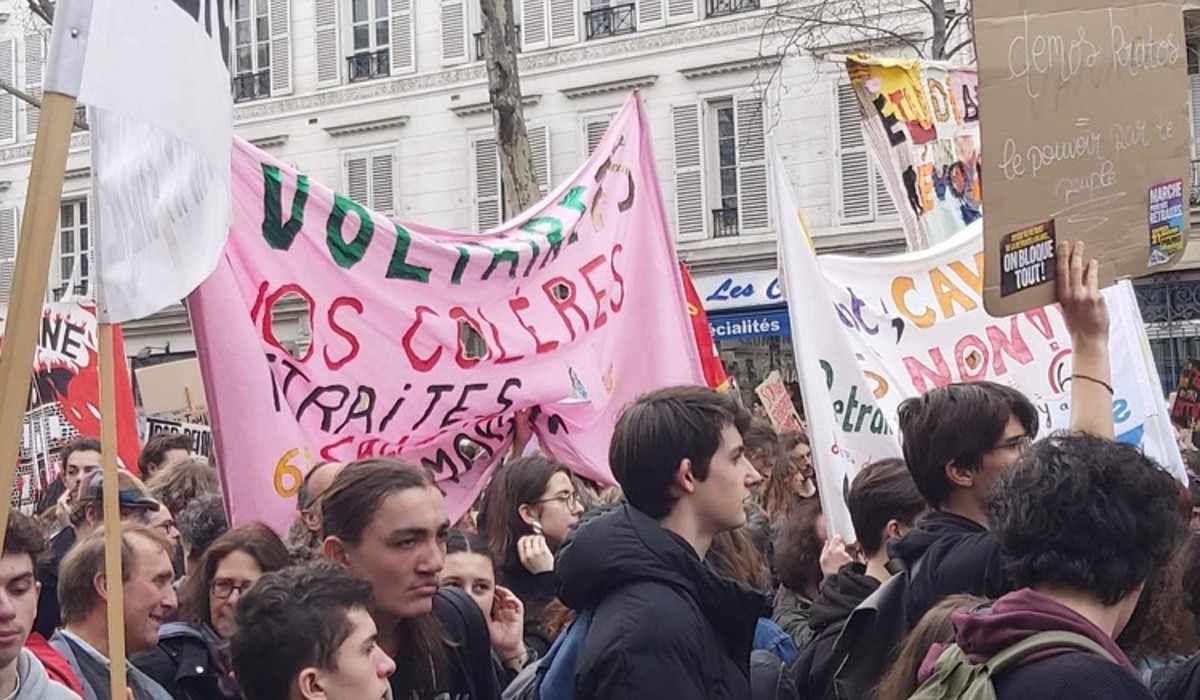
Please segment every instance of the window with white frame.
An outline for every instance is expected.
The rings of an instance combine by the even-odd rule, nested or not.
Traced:
[[[348,152],[343,157],[345,192],[350,199],[371,210],[388,215],[393,215],[396,210],[396,156],[395,149],[391,147],[378,148]]]
[[[672,107],[672,123],[674,140],[674,169],[676,181],[676,227],[681,238],[723,237],[764,233],[770,231],[763,103],[758,93],[750,93],[678,105]]]
[[[77,198],[65,199],[60,203],[58,254],[58,284],[54,294],[56,300],[73,296],[85,297],[91,295],[92,265],[92,244],[90,230],[89,202],[87,196]]]
[[[589,114],[582,116],[583,129],[584,159],[590,156],[596,149],[603,138],[615,113],[610,111],[599,113]]]
[[[351,42],[352,55],[348,62],[349,78],[351,82],[389,75],[390,69],[391,24],[389,10],[389,0],[350,0]]]
[[[236,102],[269,96],[271,84],[270,72],[271,64],[271,51],[270,10],[268,0],[234,0],[234,51],[233,55],[234,95]]]
[[[862,127],[862,116],[857,95],[850,84],[840,83],[837,87],[836,109],[838,149],[837,166],[838,175],[837,180],[840,193],[839,218],[842,223],[867,223],[888,219],[897,215],[895,204],[887,192],[883,180],[869,151]]]
[[[15,269],[17,247],[18,229],[17,223],[18,218],[16,205],[0,207],[0,303],[5,304],[9,301]]]
[[[505,211],[503,203],[503,187],[500,166],[499,153],[492,129],[472,133],[471,142],[473,201],[473,221],[476,231],[484,231],[498,225],[507,217],[520,213]],[[530,126],[527,130],[534,171],[541,194],[547,193],[551,185],[550,150],[550,135],[548,126]]]

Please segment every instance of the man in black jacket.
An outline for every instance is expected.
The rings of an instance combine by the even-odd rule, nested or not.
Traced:
[[[899,424],[905,460],[918,488],[934,512],[891,549],[909,571],[907,598],[907,624],[910,629],[933,605],[950,594],[971,594],[995,599],[1012,588],[1004,572],[999,541],[988,529],[987,497],[992,485],[1022,457],[1039,431],[1038,412],[1032,402],[1016,389],[993,382],[954,383],[903,402],[899,409]],[[1056,250],[1056,284],[1064,321],[1070,334],[1073,354],[1071,430],[1113,438],[1112,395],[1108,350],[1109,321],[1105,302],[1099,291],[1097,260],[1085,263],[1083,243],[1071,247],[1063,242]]]
[[[814,636],[789,668],[803,699],[835,699],[834,680],[847,653],[836,645],[849,615],[890,576],[886,543],[898,539],[910,531],[928,509],[902,459],[887,459],[867,465],[853,480],[846,502],[866,563],[854,562],[846,565],[823,582],[820,594],[813,604],[810,628]]]
[[[575,610],[593,609],[594,617],[578,661],[576,691],[577,700],[694,700],[704,698],[749,699],[749,660],[756,623],[766,606],[764,597],[712,572],[703,562],[714,536],[745,523],[744,509],[761,477],[745,457],[741,433],[749,427],[750,417],[731,397],[702,387],[674,387],[646,394],[624,412],[617,424],[610,448],[610,464],[628,503],[582,522],[558,552],[559,599]]]

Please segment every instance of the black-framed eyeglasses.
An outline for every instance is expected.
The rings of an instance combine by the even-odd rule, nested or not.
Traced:
[[[578,492],[574,492],[569,494],[560,494],[550,498],[542,499],[532,502],[535,504],[540,504],[557,501],[568,507],[582,506],[583,502],[582,498]]]
[[[238,582],[228,579],[217,579],[212,582],[211,589],[214,595],[221,599],[227,599],[236,591],[241,594],[250,588],[254,583],[247,581]]]
[[[1031,437],[1027,435],[1020,435],[995,446],[985,452],[990,453],[1002,450],[1016,450],[1022,453],[1027,452],[1032,445],[1033,441]]]

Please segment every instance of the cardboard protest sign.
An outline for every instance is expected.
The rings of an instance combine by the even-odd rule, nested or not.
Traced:
[[[784,271],[798,370],[821,494],[831,527],[849,538],[853,531],[842,499],[853,476],[865,465],[882,458],[901,456],[895,418],[901,401],[954,382],[990,380],[1020,389],[1038,408],[1042,435],[1069,427],[1072,342],[1057,304],[1001,319],[988,314],[983,305],[983,234],[979,221],[945,243],[925,251],[885,257],[815,256],[807,245],[799,221],[784,208],[795,202],[779,167],[777,177],[773,195],[779,201]],[[1110,348],[1114,393],[1112,409],[1117,439],[1137,445],[1179,477],[1184,473],[1131,284],[1125,282],[1105,290],[1111,321]],[[819,333],[796,330],[814,328],[829,329]]]
[[[770,420],[775,429],[780,432],[804,432],[804,426],[797,413],[789,392],[779,372],[776,370],[769,373],[765,380],[755,388],[755,392],[763,404]]]
[[[29,404],[25,415],[14,501],[24,507],[32,504],[48,483],[56,479],[62,467],[57,454],[64,443],[79,436],[99,437],[100,431],[97,325],[95,306],[88,302],[73,301],[48,304],[43,309],[33,370],[33,378]],[[123,360],[116,363],[118,454],[120,465],[136,474],[140,448],[134,404],[127,366]],[[124,358],[124,347],[120,329],[116,327],[114,334],[115,354]],[[0,336],[8,310],[0,306]]]
[[[978,80],[974,67],[916,60],[878,59],[861,55],[846,59],[847,71],[863,116],[863,130],[889,195],[900,214],[909,250],[921,250],[951,237],[982,216],[981,196]]]
[[[1172,419],[1177,423],[1193,431],[1200,426],[1200,360],[1189,359],[1186,363],[1181,373],[1171,412]]]
[[[616,415],[641,393],[664,385],[704,383],[660,189],[645,114],[636,95],[628,101],[587,163],[530,210],[488,234],[468,234],[397,222],[363,207],[239,140],[234,151],[235,219],[221,265],[189,300],[225,493],[236,523],[258,520],[285,529],[294,517],[293,495],[309,462],[390,455],[431,469],[445,493],[452,520],[466,512],[511,441],[513,414],[539,406],[533,425],[540,447],[589,479],[613,483],[606,457]],[[311,343],[295,356],[283,347],[272,330],[271,309],[287,294],[301,295],[311,308]]]
[[[148,415],[168,413],[193,412],[206,408],[206,400],[199,362],[196,357],[138,368],[135,372],[142,401],[142,407]]]
[[[1033,6],[1027,3],[987,2],[974,7],[974,33],[979,70],[983,151],[987,156],[983,194],[987,215],[984,226],[984,300],[989,313],[999,316],[1027,311],[1055,301],[1055,242],[1085,240],[1089,256],[1100,260],[1102,284],[1164,270],[1182,257],[1187,223],[1185,184],[1189,177],[1190,147],[1186,45],[1179,1],[1053,0]]]

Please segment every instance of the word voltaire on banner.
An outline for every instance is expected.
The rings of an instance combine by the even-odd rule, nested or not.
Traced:
[[[100,433],[99,381],[96,308],[89,302],[66,301],[47,304],[43,309],[34,364],[31,396],[24,422],[20,455],[19,477],[16,488],[26,506],[61,470],[58,455],[64,443],[78,436],[98,437]],[[124,362],[117,362],[116,367],[119,460],[120,466],[136,473],[140,448],[133,397],[128,371]],[[118,327],[114,340],[116,353],[124,358],[123,344]],[[0,333],[8,313],[7,308],[0,308]]]
[[[305,470],[316,460],[348,461],[375,455],[392,456],[431,468],[446,495],[452,520],[465,513],[510,442],[513,414],[537,406],[534,428],[541,447],[585,477],[612,484],[606,453],[618,412],[643,392],[665,385],[704,383],[640,98],[631,96],[588,161],[532,209],[488,234],[465,234],[394,221],[334,192],[240,140],[234,152],[234,223],[218,271],[189,298],[223,484],[235,523],[258,520],[285,529],[294,517],[293,495]],[[302,297],[311,310],[311,343],[298,357],[288,352],[272,332],[271,308],[288,294]]]
[[[920,250],[948,239],[982,216],[982,206],[978,82],[974,67],[911,59],[879,59],[858,55],[846,59],[847,71],[863,117],[863,130],[888,193],[900,214],[909,250]]]
[[[955,237],[928,250],[887,257],[815,256],[806,244],[795,201],[778,155],[773,167],[786,289],[802,289],[804,293],[789,295],[792,333],[821,494],[832,528],[848,537],[853,533],[843,499],[851,479],[865,465],[880,458],[901,456],[895,421],[900,402],[954,382],[992,381],[1018,388],[1035,403],[1040,413],[1040,437],[1070,427],[1071,340],[1057,304],[1002,318],[990,316],[983,307],[983,239],[981,222],[976,222]],[[1132,286],[1125,282],[1104,291],[1111,319],[1110,346],[1114,392],[1112,411],[1118,440],[1138,445],[1182,480],[1184,471],[1149,350]],[[842,332],[807,332],[814,328],[837,328]]]

